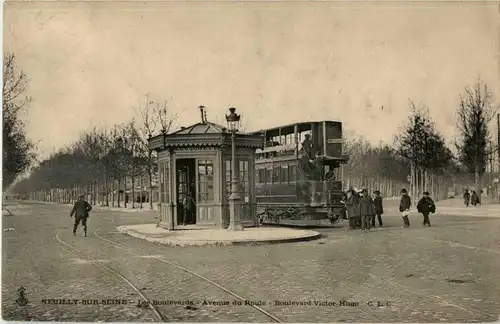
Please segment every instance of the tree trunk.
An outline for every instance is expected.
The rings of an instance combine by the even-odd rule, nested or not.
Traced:
[[[133,167],[132,172],[131,182],[132,184],[132,209],[136,208],[135,207],[135,178],[134,176],[135,170]]]
[[[153,189],[152,182],[153,184],[152,177],[152,170],[149,170],[149,199],[150,209],[153,210]]]
[[[115,180],[113,176],[111,179],[111,206],[114,207],[115,205]]]
[[[481,183],[481,178],[479,166],[480,165],[476,164],[475,169],[475,174],[474,172],[475,180],[475,186],[477,195],[480,197],[480,202],[481,200],[481,192],[482,188]]]
[[[143,207],[143,202],[142,198],[143,194],[143,176],[142,173],[139,179],[140,185],[139,183],[140,189],[140,193],[139,197],[140,205],[140,209],[144,208]]]
[[[117,183],[118,183],[117,194],[117,207],[119,208],[121,207],[120,202],[121,194],[120,196],[121,184],[122,180],[121,182],[121,177],[119,177]]]

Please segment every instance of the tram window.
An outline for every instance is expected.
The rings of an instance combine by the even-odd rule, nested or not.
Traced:
[[[259,169],[258,172],[258,177],[259,181],[257,182],[262,183],[266,183],[266,169]]]
[[[267,183],[271,184],[272,182],[273,177],[272,176],[272,169],[270,168],[266,168],[266,183]]]
[[[294,165],[289,165],[288,169],[289,173],[289,183],[293,183],[296,182],[296,166]]]
[[[280,181],[282,183],[287,183],[289,182],[288,171],[288,165],[284,165],[286,166],[281,166]]]
[[[274,166],[273,171],[273,175],[272,180],[273,178],[273,183],[279,183],[280,179],[280,167],[278,166]]]

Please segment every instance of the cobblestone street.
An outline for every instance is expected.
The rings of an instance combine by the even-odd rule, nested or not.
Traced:
[[[324,235],[321,239],[305,242],[268,245],[214,247],[171,247],[157,245],[119,233],[115,228],[120,225],[155,223],[155,212],[121,213],[116,211],[96,210],[89,219],[89,236],[84,238],[80,229],[76,237],[71,234],[72,221],[69,217],[69,206],[59,205],[8,202],[8,207],[14,216],[3,215],[2,284],[2,315],[5,320],[106,321],[274,322],[492,322],[500,318],[500,237],[500,217],[469,216],[466,211],[431,216],[432,228],[423,228],[421,216],[411,215],[411,229],[401,229],[401,218],[391,211],[384,219],[384,227],[374,229],[368,233],[340,228],[318,229]],[[24,287],[28,305],[18,305],[20,287]],[[245,300],[254,303],[255,307],[245,304]],[[146,300],[150,303],[159,304],[149,308]]]

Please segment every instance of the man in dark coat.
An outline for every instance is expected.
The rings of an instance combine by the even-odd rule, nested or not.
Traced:
[[[464,202],[465,206],[468,207],[470,202],[470,194],[468,190],[469,189],[465,189],[464,196],[463,194]]]
[[[423,193],[423,196],[419,201],[417,205],[417,211],[421,213],[423,213],[422,214],[424,218],[423,225],[429,227],[431,226],[429,218],[429,214],[431,213],[435,213],[436,208],[434,203],[432,199],[430,198],[429,193],[427,191]]]
[[[192,212],[195,205],[193,198],[192,198],[190,193],[188,192],[185,196],[183,200],[183,224],[181,225],[186,225],[186,222],[191,222]]]
[[[405,229],[406,228],[410,227],[409,215],[411,206],[411,199],[408,194],[407,190],[404,187],[401,191],[402,196],[401,197],[399,209],[400,210],[403,220]]]
[[[89,213],[92,209],[91,205],[86,201],[84,200],[84,196],[83,194],[78,197],[78,199],[76,203],[75,203],[70,215],[71,218],[74,214],[75,216],[75,220],[73,228],[73,235],[76,235],[76,231],[81,220],[84,231],[84,235],[86,238],[87,234],[87,220],[89,216]]]
[[[365,231],[369,231],[371,227],[372,216],[373,217],[375,213],[375,207],[373,201],[371,197],[368,193],[367,189],[363,189],[361,198],[360,199],[360,203],[361,225],[361,230]]]
[[[379,223],[379,226],[382,227],[382,219],[381,217],[384,212],[383,209],[383,202],[382,198],[380,194],[380,191],[377,190],[373,192],[375,196],[373,202],[374,200],[375,211],[375,215],[372,219],[372,226],[375,227],[375,218],[377,218]]]
[[[472,191],[471,200],[470,198],[471,205],[475,206],[480,203],[480,201],[479,197],[476,192],[477,191]]]
[[[347,210],[347,215],[349,219],[349,226],[351,229],[355,229],[357,220],[360,218],[360,211],[359,198],[355,193],[352,189],[348,191],[347,196],[346,208]]]

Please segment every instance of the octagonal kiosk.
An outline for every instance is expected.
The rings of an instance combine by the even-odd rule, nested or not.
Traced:
[[[225,127],[206,121],[202,113],[202,122],[188,127],[183,127],[179,130],[170,134],[163,133],[149,139],[149,148],[157,152],[159,168],[159,217],[158,226],[170,230],[187,228],[183,226],[212,227],[221,229],[228,228],[230,216],[229,199],[231,193],[232,165],[232,143],[235,143],[236,162],[236,172],[239,176],[240,216],[242,227],[257,226],[254,174],[255,149],[263,147],[264,137],[236,132],[232,134]]]

